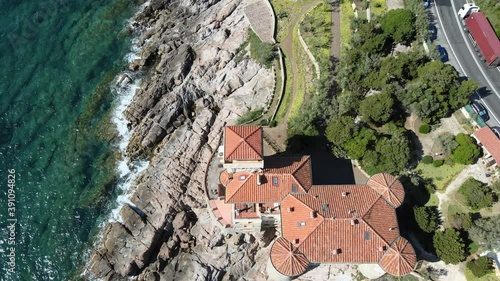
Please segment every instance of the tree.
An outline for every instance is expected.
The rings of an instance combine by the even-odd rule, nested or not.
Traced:
[[[405,134],[398,133],[388,137],[383,137],[377,141],[375,149],[379,154],[379,170],[388,173],[400,173],[408,166],[410,158],[410,144],[408,139]]]
[[[453,98],[450,99],[450,105],[452,110],[458,109],[469,102],[469,99],[472,93],[478,89],[478,85],[476,82],[469,80],[465,80],[467,81],[462,81],[459,85],[454,87],[450,90],[450,94]]]
[[[327,139],[337,146],[343,146],[346,142],[352,138],[356,130],[356,125],[354,122],[354,118],[349,116],[341,116],[339,117],[333,117],[328,124],[326,130],[326,135]]]
[[[492,260],[486,256],[482,256],[477,259],[467,262],[467,267],[473,274],[475,276],[479,278],[491,272],[492,272],[493,267],[492,266]]]
[[[383,31],[391,36],[395,42],[400,43],[406,44],[411,42],[415,37],[415,19],[414,15],[410,10],[404,9],[396,9],[388,12],[384,14],[380,21]]]
[[[365,121],[380,124],[387,122],[390,118],[393,112],[394,101],[390,93],[383,92],[368,97],[361,101],[360,106],[360,113]]]
[[[465,245],[462,238],[460,237],[460,233],[456,230],[452,228],[448,228],[443,231],[436,232],[433,238],[433,243],[437,256],[447,264],[457,264],[465,259]]]
[[[492,217],[484,218],[475,221],[469,232],[471,239],[479,245],[485,250],[500,250],[500,214]]]
[[[473,178],[468,178],[462,185],[458,191],[465,197],[466,204],[474,210],[476,210],[487,207],[491,206],[493,202],[493,198],[492,193],[488,187],[482,183],[478,181]]]
[[[438,151],[440,151],[448,155],[451,155],[452,151],[457,148],[458,144],[455,140],[455,136],[452,133],[446,132],[439,134],[438,136],[435,143],[436,149]]]
[[[352,159],[361,159],[365,154],[367,150],[372,144],[376,140],[376,136],[374,131],[368,128],[363,127],[356,136],[349,140],[344,146],[347,152],[347,156]]]
[[[452,160],[457,163],[468,165],[472,164],[480,154],[480,150],[473,138],[463,133],[459,133],[455,138],[455,140],[458,144],[457,148],[453,150],[452,155]]]
[[[427,206],[424,206],[420,207],[414,207],[414,211],[415,219],[417,223],[422,230],[427,233],[430,233],[436,230],[438,217],[437,218],[436,210],[431,207]]]

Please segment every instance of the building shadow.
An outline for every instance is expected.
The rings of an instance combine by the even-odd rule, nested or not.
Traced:
[[[293,154],[311,155],[311,159],[313,183],[316,185],[337,184],[353,184],[355,181],[351,160],[347,159],[336,158],[331,152],[331,145],[324,135],[320,134],[320,136],[307,136],[297,135],[292,137],[287,140],[287,152]]]

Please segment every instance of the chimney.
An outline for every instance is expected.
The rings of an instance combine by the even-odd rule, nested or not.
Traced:
[[[394,227],[389,227],[389,231],[391,231],[395,229]]]
[[[332,250],[332,255],[336,255],[339,254],[339,249],[336,249]]]
[[[316,211],[311,211],[310,214],[311,219],[312,218],[316,218],[317,216],[317,215]]]
[[[357,224],[358,223],[356,219],[352,219],[351,222],[351,226],[353,226]]]
[[[257,179],[256,177],[257,181],[257,185],[260,186],[261,184],[261,175],[259,174],[256,175]]]
[[[342,196],[345,197],[348,195],[348,192],[342,192]]]
[[[379,248],[378,246],[378,251],[382,252],[386,249],[385,248],[384,246],[380,246]]]
[[[348,210],[348,214],[353,214],[355,211],[356,210]]]
[[[294,240],[295,244],[298,244],[300,240],[297,238],[296,240],[295,238],[295,242]]]
[[[293,212],[294,211],[294,207],[291,207],[287,208],[288,212]]]

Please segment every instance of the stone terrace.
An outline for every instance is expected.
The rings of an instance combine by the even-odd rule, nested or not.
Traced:
[[[249,0],[244,8],[244,12],[246,16],[250,23],[252,29],[259,37],[263,42],[270,43],[274,43],[275,18],[274,13],[270,4],[267,0]]]

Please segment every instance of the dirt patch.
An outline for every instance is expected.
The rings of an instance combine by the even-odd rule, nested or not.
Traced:
[[[397,9],[402,8],[404,8],[404,1],[402,0],[386,0],[387,8],[389,10]]]

